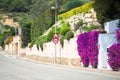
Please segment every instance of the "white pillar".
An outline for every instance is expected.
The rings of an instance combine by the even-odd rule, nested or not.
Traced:
[[[107,56],[108,52],[107,54],[107,49],[108,47],[116,42],[115,34],[99,34],[98,42],[99,41],[98,43],[100,48],[99,49],[98,62],[98,69],[107,68],[108,70],[108,67],[110,71],[110,66],[108,66],[109,64],[107,62],[108,57]]]

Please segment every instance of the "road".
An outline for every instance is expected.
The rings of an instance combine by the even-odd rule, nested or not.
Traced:
[[[64,67],[60,66],[50,65],[41,64],[32,62],[19,59],[16,59],[16,58],[3,55],[4,54],[0,52],[0,80],[120,80],[120,76],[108,74],[102,73],[93,72],[85,71],[79,69],[73,68]]]

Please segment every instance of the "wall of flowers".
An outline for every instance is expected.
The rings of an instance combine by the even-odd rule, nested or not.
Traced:
[[[81,59],[81,63],[82,62],[84,67],[88,67],[89,65],[89,63],[92,67],[97,68],[98,62],[98,52],[99,54],[98,45],[98,38],[99,32],[94,30],[94,31],[87,32],[81,33],[83,34],[78,35],[77,42],[77,47],[78,53]],[[115,38],[117,39],[117,43],[115,43],[108,48],[108,55],[107,53],[108,58],[107,61],[110,66],[113,70],[118,71],[120,70],[120,28],[119,28],[117,29],[116,30],[116,34]]]
[[[89,65],[89,63],[92,67],[96,68],[98,63],[98,43],[97,45],[98,41],[98,36],[99,32],[94,30],[95,31],[86,32],[79,35],[78,36],[77,41],[77,45],[78,53],[81,59],[81,63],[82,62],[84,67],[88,67]]]
[[[116,29],[116,34],[115,38],[117,39],[117,43],[115,43],[108,48],[108,63],[113,70],[115,71],[119,71],[120,69],[120,28]]]

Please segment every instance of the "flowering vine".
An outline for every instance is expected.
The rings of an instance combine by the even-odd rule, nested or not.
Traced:
[[[89,61],[92,66],[97,66],[98,62],[98,44],[97,46],[98,38],[98,33],[99,35],[98,31],[92,31],[90,32],[86,32],[79,35],[77,41],[77,45],[78,53],[81,58],[81,62],[82,62],[84,66],[88,66],[89,65]]]
[[[108,48],[108,63],[111,67],[113,70],[120,70],[120,28],[119,28],[117,29],[116,30],[116,35],[117,43],[114,44]]]

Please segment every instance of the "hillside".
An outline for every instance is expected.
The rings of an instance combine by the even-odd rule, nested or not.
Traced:
[[[56,32],[59,36],[60,42],[62,46],[64,46],[63,42],[65,38],[66,39],[69,41],[72,38],[77,37],[77,35],[83,32],[90,31],[94,29],[101,29],[101,25],[99,24],[97,20],[95,11],[94,10],[91,6],[92,6],[92,2],[91,2],[89,3],[88,3],[84,5],[73,9],[69,11],[62,14],[58,15],[58,19],[60,15],[64,16],[67,15],[67,16],[74,11],[79,12],[71,15],[72,16],[66,17],[62,17],[65,19],[59,19],[56,24],[52,26],[52,27],[45,31],[43,35],[39,36],[35,41],[31,42],[32,43],[28,46],[31,47],[32,47],[33,44],[41,45],[40,46],[43,50],[43,43],[50,42],[52,39],[55,32],[54,33],[55,29],[55,25],[56,27]],[[81,11],[84,10],[86,11]]]
[[[55,1],[58,1],[58,5],[60,8],[58,12],[60,14],[72,9],[73,8],[81,5],[86,3],[87,2],[91,1],[89,0],[68,0],[70,1],[66,0],[0,0],[0,13],[3,14],[4,14],[10,17],[10,19],[14,19],[12,20],[7,19],[4,23],[7,25],[12,26],[13,26],[13,23],[17,22],[22,29],[22,35],[23,47],[27,46],[29,42],[34,41],[48,29],[54,24],[54,11],[51,11],[50,7],[55,6]],[[0,16],[0,20],[1,19],[4,17]],[[4,25],[3,23],[2,25]]]
[[[9,16],[10,19],[13,19],[13,22],[8,21],[8,19],[5,21],[3,20],[6,24],[6,22],[12,25],[11,23],[19,23],[19,25],[22,29],[22,39],[23,43],[22,46],[25,47],[31,42],[32,46],[34,42],[36,44],[41,44],[41,47],[43,43],[51,41],[54,33],[55,15],[55,11],[50,9],[53,6],[55,6],[55,1],[57,1],[58,7],[59,7],[57,11],[58,18],[57,19],[58,23],[56,24],[58,28],[57,27],[57,32],[60,36],[61,44],[64,38],[69,40],[71,37],[75,37],[79,32],[80,34],[81,30],[83,31],[90,31],[90,30],[98,28],[100,26],[99,23],[101,23],[102,24],[102,28],[104,27],[103,25],[104,22],[109,21],[114,19],[119,18],[119,13],[120,11],[119,6],[119,2],[117,1],[110,0],[110,2],[108,4],[101,6],[103,4],[102,1],[98,0],[0,0],[0,14],[6,14],[5,15]],[[0,15],[0,20],[1,20],[4,18]],[[114,5],[113,9],[112,7],[111,9],[111,5]],[[96,13],[94,13],[94,11],[95,9]],[[4,25],[2,22],[1,25]],[[108,1],[106,0],[105,0],[103,1]],[[92,9],[93,7],[94,9],[94,10]],[[50,29],[49,30],[49,31],[46,30]],[[90,1],[95,1],[93,2]],[[40,39],[43,38],[42,40]],[[96,25],[97,23],[97,27]],[[2,33],[1,35],[3,35]],[[110,13],[111,12],[113,13]],[[70,33],[67,33],[68,32]],[[44,34],[45,33],[47,34]]]

